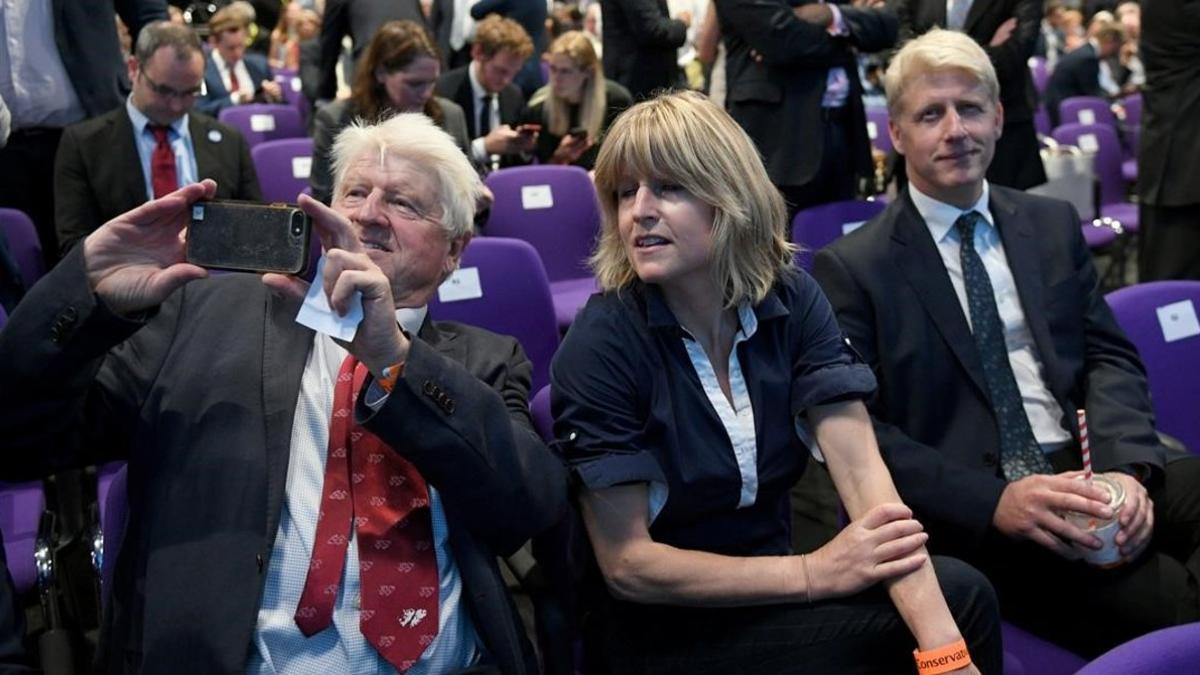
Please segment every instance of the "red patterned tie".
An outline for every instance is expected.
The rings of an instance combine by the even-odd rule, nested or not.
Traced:
[[[354,394],[361,389],[368,370],[349,355],[342,364],[336,383],[321,507],[305,586],[294,618],[297,626],[308,637],[329,626],[344,565],[351,524],[357,533],[360,565],[361,602],[360,631],[382,656],[401,673],[410,669],[438,632],[438,572],[433,544],[428,489],[417,469],[372,434],[353,422]]]
[[[148,125],[155,139],[156,144],[151,156],[151,182],[154,198],[158,199],[178,189],[178,182],[176,168],[176,158],[168,139],[168,127],[159,125]]]
[[[239,91],[239,82],[234,65],[230,65],[229,68],[229,74],[230,84],[229,91],[231,94]]]

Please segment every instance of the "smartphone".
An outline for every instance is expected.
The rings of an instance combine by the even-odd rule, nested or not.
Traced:
[[[583,127],[574,127],[569,130],[566,135],[575,138],[586,138],[588,134],[587,129]]]
[[[525,135],[533,135],[541,130],[541,125],[537,124],[524,124],[517,128],[518,133]]]
[[[186,237],[186,258],[188,262],[208,268],[252,272],[274,272],[297,275],[303,275],[309,262],[312,219],[296,206],[278,203],[270,204],[230,200],[198,201],[192,208],[192,216]]]

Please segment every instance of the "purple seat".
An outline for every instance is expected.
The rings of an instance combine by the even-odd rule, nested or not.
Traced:
[[[1123,124],[1128,148],[1136,155],[1143,111],[1143,101],[1141,93],[1136,93],[1122,99],[1121,103],[1125,111],[1125,118]]]
[[[264,142],[251,147],[251,155],[261,186],[264,201],[273,202],[295,203],[299,194],[309,186],[309,178],[312,161],[313,142],[311,138],[289,138]]]
[[[1120,645],[1101,655],[1078,671],[1077,675],[1178,675],[1200,672],[1200,621],[1155,631]]]
[[[104,497],[98,499],[102,509],[101,525],[104,536],[104,546],[101,573],[102,601],[106,603],[111,590],[113,577],[118,555],[122,545],[127,522],[128,503],[127,488],[127,466],[123,463],[114,463],[115,469],[109,476],[108,488]]]
[[[480,237],[471,241],[464,252],[459,272],[444,283],[429,304],[430,315],[433,319],[458,321],[517,338],[533,364],[532,391],[548,384],[550,362],[558,346],[558,331],[548,282],[537,253],[531,245],[524,241],[497,237]]]
[[[1083,235],[1088,248],[1092,250],[1101,249],[1109,246],[1117,240],[1118,236],[1117,232],[1113,229],[1100,224],[1097,222],[1083,224],[1082,229]]]
[[[553,440],[553,418],[550,403],[550,385],[549,384],[537,390],[530,400],[530,409],[535,429],[547,443]]]
[[[1042,57],[1033,56],[1028,59],[1028,64],[1036,91],[1039,97],[1044,94],[1049,80],[1050,74],[1046,59]]]
[[[1059,124],[1102,124],[1107,125],[1115,129],[1117,125],[1115,116],[1107,100],[1099,97],[1087,96],[1078,96],[1064,99],[1059,104]]]
[[[1094,152],[1096,156],[1095,169],[1100,188],[1099,193],[1099,215],[1118,220],[1126,230],[1137,233],[1139,221],[1137,207],[1127,201],[1125,183],[1121,174],[1121,149],[1114,127],[1102,124],[1066,124],[1055,129],[1052,135],[1057,142],[1078,147],[1085,152]]]
[[[45,504],[42,484],[39,480],[22,483],[0,483],[0,530],[3,534],[5,558],[17,592],[24,593],[34,588],[37,579],[34,552],[40,518]]]
[[[1157,427],[1165,433],[1177,438],[1194,453],[1200,454],[1200,426],[1196,414],[1200,407],[1200,389],[1196,385],[1196,372],[1200,370],[1200,336],[1187,336],[1167,341],[1164,329],[1185,324],[1188,318],[1189,304],[1192,318],[1200,311],[1200,281],[1161,281],[1134,285],[1114,291],[1106,296],[1118,323],[1136,346],[1146,369]]]
[[[794,216],[791,227],[791,240],[804,248],[796,255],[797,264],[805,270],[810,270],[815,251],[826,246],[887,208],[884,204],[877,201],[848,200],[825,204],[800,211]]]
[[[6,323],[8,318],[7,312],[1,304],[0,306],[0,328],[1,330]]]
[[[8,249],[22,276],[24,288],[29,289],[45,273],[45,265],[40,242],[36,229],[28,215],[18,209],[0,208],[0,230],[7,241]]]
[[[1048,113],[1043,105],[1039,104],[1034,113],[1034,122],[1035,130],[1039,137],[1049,136],[1052,132],[1052,123]]]
[[[289,138],[298,138],[306,136],[305,127],[299,112],[294,106],[286,104],[247,104],[223,108],[219,114],[219,120],[237,129],[243,136],[251,148],[265,141]]]
[[[274,79],[280,85],[285,103],[296,108],[301,116],[301,120],[306,124],[309,111],[308,101],[302,91],[302,84],[299,76],[283,70],[276,69]]]
[[[575,166],[539,165],[508,168],[490,173],[485,181],[496,197],[489,218],[483,229],[484,235],[521,239],[531,244],[540,256],[550,283],[559,329],[564,332],[588,296],[578,289],[587,282],[558,286],[560,282],[593,278],[587,262],[599,230],[600,214],[594,187],[586,171]]]
[[[894,149],[888,128],[888,113],[886,108],[878,107],[870,107],[866,109],[867,131],[872,146],[885,153],[891,153]]]
[[[1083,658],[1065,649],[1036,636],[1004,620],[1001,625],[1004,645],[1004,675],[1069,675],[1075,672],[1087,662]]]

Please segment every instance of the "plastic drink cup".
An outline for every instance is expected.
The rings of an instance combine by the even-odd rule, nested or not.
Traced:
[[[1123,563],[1122,553],[1114,538],[1120,529],[1119,517],[1126,497],[1123,486],[1105,476],[1095,475],[1092,480],[1094,486],[1106,491],[1109,496],[1108,504],[1112,510],[1112,517],[1107,520],[1076,512],[1068,512],[1065,517],[1072,524],[1100,539],[1103,545],[1100,549],[1093,549],[1075,545],[1076,550],[1080,552],[1084,561],[1094,566],[1105,568],[1116,567]]]

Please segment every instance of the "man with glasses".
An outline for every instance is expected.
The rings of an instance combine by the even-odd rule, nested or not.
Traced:
[[[205,60],[199,40],[190,28],[163,21],[146,26],[139,35],[134,56],[127,62],[132,91],[123,107],[65,129],[55,161],[56,227],[62,253],[110,218],[189,183],[210,177],[218,182],[217,198],[261,201],[260,187],[245,141],[237,131],[206,116],[189,114],[202,87]]]

